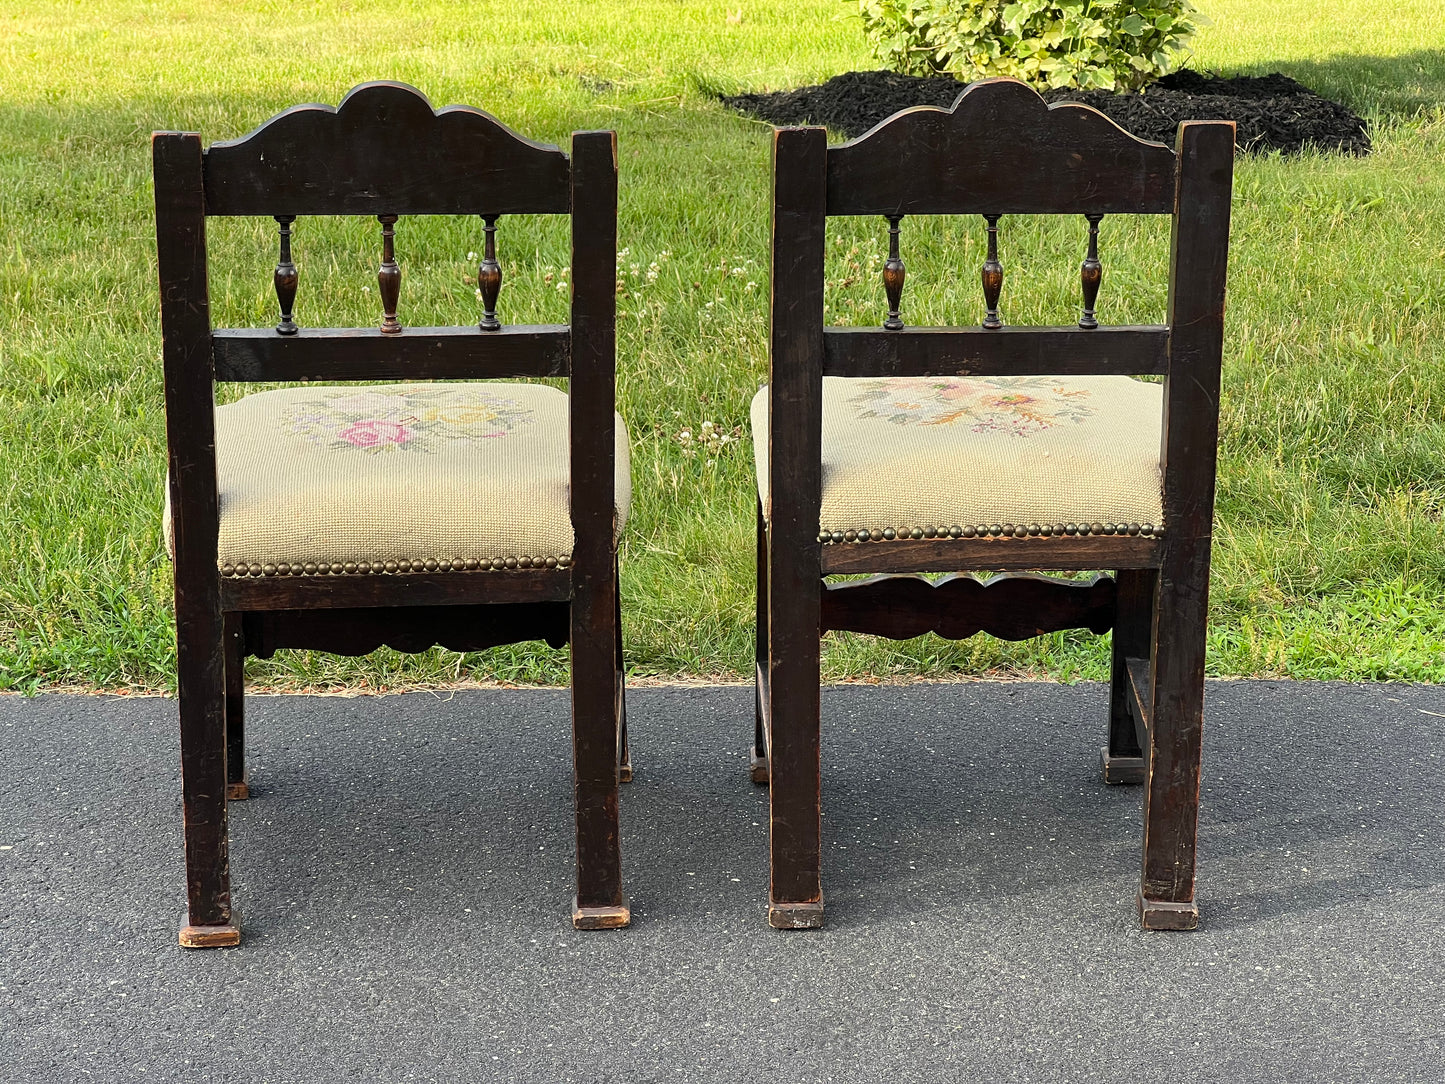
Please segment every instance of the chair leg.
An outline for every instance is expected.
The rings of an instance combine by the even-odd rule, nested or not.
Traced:
[[[755,650],[755,730],[753,746],[750,752],[750,774],[753,782],[762,785],[769,784],[767,713],[768,701],[768,594],[766,525],[759,500],[757,511],[756,537],[757,555]]]
[[[616,599],[615,612],[616,644],[615,661],[618,728],[618,778],[620,783],[630,783],[633,779],[633,774],[627,728],[625,689],[625,669],[622,638],[622,628],[620,606],[620,590],[614,593]]]
[[[249,798],[248,772],[245,754],[244,704],[244,646],[241,613],[231,612],[224,615],[224,634],[225,700],[227,759],[227,799],[232,800],[244,800]]]
[[[622,892],[618,807],[620,728],[620,698],[617,678],[616,575],[580,579],[571,607],[571,649],[577,888],[572,921],[577,929],[605,929],[626,926],[631,913]]]
[[[1112,656],[1108,745],[1101,751],[1103,781],[1108,784],[1137,784],[1145,781],[1145,761],[1132,704],[1133,697],[1126,659],[1149,659],[1157,571],[1152,569],[1118,571],[1115,576],[1117,588],[1117,613],[1112,636]]]
[[[779,592],[779,569],[772,568],[769,589],[769,647],[767,691],[770,787],[770,848],[771,880],[768,923],[776,929],[814,928],[823,926],[823,901],[821,887],[821,816],[819,578],[788,593]]]
[[[1145,929],[1186,930],[1197,928],[1199,911],[1195,898],[1197,828],[1201,763],[1208,565],[1203,564],[1203,584],[1183,583],[1161,574],[1155,615],[1148,760],[1145,782],[1143,861],[1138,903],[1141,922]]]
[[[188,904],[187,919],[178,936],[181,946],[189,948],[229,947],[240,942],[239,918],[231,904],[228,846],[225,653],[222,615],[178,614],[178,683]]]

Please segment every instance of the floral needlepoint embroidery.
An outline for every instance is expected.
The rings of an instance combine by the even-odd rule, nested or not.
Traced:
[[[445,446],[506,437],[514,428],[534,422],[534,412],[511,399],[478,389],[441,386],[433,388],[394,391],[366,390],[329,395],[297,403],[285,412],[285,424],[291,433],[310,443],[334,450],[376,453],[401,451],[431,453]]]
[[[962,421],[978,433],[996,431],[1026,437],[1064,422],[1080,422],[1094,415],[1094,409],[1086,401],[1092,393],[1087,389],[1066,389],[1045,378],[896,378],[861,382],[861,390],[848,401],[858,408],[857,417],[886,420],[899,425],[948,426]]]

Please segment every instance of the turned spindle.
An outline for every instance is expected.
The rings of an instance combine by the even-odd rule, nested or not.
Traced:
[[[906,269],[899,252],[900,229],[899,224],[903,215],[886,216],[889,223],[889,256],[884,266],[882,274],[889,306],[889,312],[883,326],[890,330],[899,330],[904,326],[900,313],[901,298],[906,277]]]
[[[291,226],[296,216],[274,216],[279,226],[279,251],[278,260],[274,273],[274,286],[280,309],[280,319],[276,327],[277,332],[284,335],[296,334],[299,329],[293,319],[293,307],[298,284],[298,272],[291,255]]]
[[[1102,264],[1098,257],[1097,241],[1099,224],[1103,214],[1086,214],[1086,218],[1089,224],[1088,246],[1086,256],[1081,266],[1081,278],[1083,298],[1083,310],[1078,327],[1085,329],[1094,329],[1099,326],[1095,315],[1095,306],[1102,278]]]
[[[483,314],[480,324],[482,330],[493,331],[501,329],[495,310],[502,281],[502,274],[495,247],[496,215],[483,215],[485,239],[483,259],[479,265],[477,279],[483,303]]]
[[[385,333],[399,333],[402,329],[396,314],[399,296],[401,273],[394,256],[394,226],[399,216],[393,215],[377,215],[378,220],[382,226],[383,249],[382,260],[378,274],[379,291],[383,306],[383,318],[380,330]]]
[[[997,214],[989,215],[984,215],[987,225],[987,255],[981,271],[981,278],[986,304],[986,315],[982,326],[986,329],[998,329],[1003,326],[998,311],[998,305],[1003,279],[1003,269],[998,257],[997,238],[997,222],[1001,216]]]

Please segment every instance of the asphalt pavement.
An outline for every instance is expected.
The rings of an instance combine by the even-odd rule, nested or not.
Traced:
[[[252,799],[232,806],[232,863],[245,940],[240,948],[188,953],[175,944],[184,898],[175,702],[164,699],[0,696],[0,1081],[11,1082],[696,1082],[1431,1081],[1445,1081],[1445,687],[1211,681],[1200,836],[1199,931],[1145,934],[1135,920],[1141,790],[1098,781],[1107,696],[1101,686],[996,683],[831,688],[824,691],[824,930],[776,932],[765,927],[767,790],[749,783],[750,688],[634,688],[628,699],[636,779],[622,793],[624,864],[634,923],[624,931],[577,933],[569,925],[573,856],[566,691],[489,690],[367,698],[260,696],[249,699]]]

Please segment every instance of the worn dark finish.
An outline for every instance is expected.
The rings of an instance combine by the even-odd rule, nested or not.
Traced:
[[[335,107],[311,104],[289,108],[238,140],[214,143],[205,155],[204,176],[206,214],[220,216],[343,214],[356,215],[570,213],[570,167],[568,157],[559,147],[530,141],[484,111],[456,105],[434,111],[422,93],[393,81],[358,85]]]
[[[1170,213],[1173,205],[1174,158],[1167,146],[1135,138],[1101,113],[1086,106],[1064,103],[1049,106],[1028,85],[1008,79],[988,79],[971,84],[948,110],[923,105],[897,114],[861,137],[830,150],[827,168],[827,215],[1095,213]]]
[[[483,303],[483,315],[479,325],[482,331],[500,331],[501,324],[496,315],[496,307],[502,282],[502,271],[497,257],[495,239],[497,215],[483,216],[485,240],[483,257],[478,269],[478,285]]]
[[[1169,529],[1161,559],[1154,615],[1149,747],[1146,781],[1144,854],[1139,903],[1141,919],[1147,928],[1192,928],[1197,922],[1195,880],[1206,634],[1234,146],[1234,125],[1220,122],[1191,122],[1180,125],[1176,149],[1179,162],[1171,243],[1168,322],[1172,329],[1169,373],[1165,377],[1163,449],[1164,516]]]
[[[383,305],[383,317],[380,329],[383,333],[399,333],[402,329],[397,316],[401,276],[400,268],[395,260],[394,243],[394,229],[398,215],[378,215],[382,227],[383,249],[382,260],[378,273],[379,294]]]
[[[1121,569],[1157,566],[1162,542],[1152,538],[1122,536],[1054,537],[1046,538],[980,538],[901,540],[875,544],[821,546],[821,570],[826,575],[890,572],[900,573],[943,572],[966,568],[1002,571],[1047,569],[1060,570],[1089,570],[1107,567]]]
[[[226,800],[250,793],[244,765],[244,657],[295,647],[357,655],[383,645],[414,652],[439,644],[462,651],[533,639],[572,647],[577,794],[578,870],[574,922],[585,929],[625,924],[617,819],[617,778],[631,769],[623,721],[621,638],[616,586],[614,467],[616,153],[611,133],[577,133],[572,154],[523,139],[486,114],[457,106],[435,113],[419,92],[400,84],[377,83],[354,90],[337,110],[308,105],[284,112],[244,139],[203,150],[195,134],[157,133],[153,140],[169,466],[175,540],[176,617],[189,914],[180,941],[191,948],[236,944],[241,934],[230,897]],[[397,562],[398,567],[333,565],[327,572],[289,565],[218,568],[218,516],[213,383],[217,381],[483,378],[569,376],[574,554],[495,560],[493,569],[473,560]],[[400,280],[393,239],[399,215],[478,214],[488,226],[488,258],[496,258],[490,232],[499,215],[516,212],[571,214],[574,249],[571,325],[534,327],[403,328],[397,314]],[[289,248],[289,224],[297,214],[373,214],[383,226],[380,329],[288,328],[296,281]],[[204,221],[207,215],[273,215],[281,226],[281,247],[275,281],[282,318],[278,328],[211,330]]]
[[[245,760],[244,679],[244,661],[247,654],[240,613],[231,612],[224,615],[224,659],[226,690],[225,717],[227,752],[227,796],[230,801],[249,799],[249,779]]]
[[[770,699],[768,654],[769,646],[768,608],[769,600],[767,522],[760,500],[756,506],[756,568],[757,572],[755,646],[755,727],[754,742],[750,752],[750,772],[753,782],[765,785],[769,780],[767,735],[769,730],[767,722]]]
[[[1098,214],[1090,214],[1086,216],[1089,225],[1088,244],[1086,256],[1081,266],[1081,283],[1083,298],[1083,309],[1079,323],[1080,328],[1090,330],[1097,328],[1096,309],[1097,298],[1102,280],[1102,264],[1098,255],[1098,228],[1103,216]]]
[[[769,924],[777,928],[808,928],[823,924],[821,873],[820,651],[818,621],[822,584],[818,534],[821,493],[821,417],[824,261],[828,152],[823,128],[781,129],[774,136],[770,327],[769,464],[771,503],[766,534],[768,547],[767,755],[770,780],[770,871]]]
[[[882,272],[889,308],[889,313],[883,327],[891,331],[901,330],[904,325],[900,314],[901,299],[906,277],[906,269],[899,252],[899,240],[901,216],[889,216],[889,255]]]
[[[1128,660],[1147,659],[1150,653],[1154,598],[1157,585],[1157,570],[1153,568],[1121,569],[1116,573],[1119,614],[1113,633],[1111,653],[1110,710],[1108,742],[1102,753],[1103,780],[1110,784],[1141,783],[1145,777],[1142,746],[1138,738],[1138,719],[1128,668]]]
[[[821,128],[783,129],[775,135],[768,508],[760,508],[758,529],[759,625],[753,779],[771,784],[771,924],[820,925],[818,636],[833,628],[904,638],[931,631],[958,638],[983,631],[1013,639],[1073,628],[1115,632],[1105,780],[1147,782],[1140,915],[1147,928],[1186,928],[1192,924],[1204,645],[1233,134],[1229,123],[1185,124],[1176,151],[1131,137],[1092,109],[1046,107],[1031,89],[1005,79],[970,86],[950,111],[925,108],[902,113],[857,141],[829,150]],[[1163,524],[831,525],[821,534],[821,376],[926,375],[1164,375]],[[893,226],[902,214],[982,213],[990,237],[983,277],[987,315],[983,329],[822,327],[823,232],[826,215],[884,214]],[[1003,328],[998,309],[1003,273],[997,245],[997,219],[1009,213],[1085,214],[1091,226],[1080,328]],[[1103,267],[1097,252],[1097,224],[1105,213],[1173,215],[1169,321],[1163,326],[1097,328],[1094,308]],[[950,576],[936,583],[897,573],[1038,570],[1115,570],[1115,576],[1069,581],[1037,576]],[[826,574],[893,573],[858,583],[823,585]]]
[[[378,328],[304,328],[285,338],[263,329],[216,329],[212,342],[217,380],[252,382],[305,379],[316,381],[474,379],[509,376],[564,377],[570,373],[571,333],[566,325],[509,326],[493,332],[482,332],[477,326],[404,328],[401,335],[386,335]]]
[[[1097,634],[1109,631],[1115,620],[1115,582],[1103,573],[1088,580],[1065,580],[1036,575],[999,575],[983,581],[969,574],[956,574],[932,582],[920,576],[880,575],[869,579],[828,585],[821,599],[820,632],[853,631],[902,640],[932,632],[949,639],[965,639],[983,631],[1002,639],[1017,641],[1067,629],[1087,629]]]
[[[291,246],[292,224],[296,216],[288,215],[275,216],[279,227],[279,248],[278,261],[274,274],[274,286],[281,316],[275,330],[282,335],[296,334],[298,328],[293,318],[293,308],[299,280],[298,271],[292,259]]]
[[[224,577],[220,586],[221,601],[227,609],[248,610],[327,609],[384,606],[430,606],[463,605],[486,601],[499,604],[564,601],[572,594],[572,577],[567,569],[538,569],[522,571],[468,571],[367,575],[356,574],[259,577]]]
[[[573,740],[577,854],[577,891],[572,918],[578,929],[601,929],[627,925],[631,914],[622,890],[618,814],[620,719],[618,688],[621,677],[616,662],[618,619],[615,533],[615,287],[616,281],[617,153],[615,132],[574,132],[572,146],[572,184],[573,372],[569,399],[572,519],[576,536],[572,573],[574,592],[571,609]]]
[[[238,944],[240,931],[232,911],[229,883],[224,642],[216,562],[218,530],[205,221],[201,142],[197,135],[174,134],[157,137],[153,146],[170,497],[174,511],[174,567],[177,637],[177,665],[189,919],[180,934],[183,946]]]
[[[997,224],[1000,214],[985,214],[986,223],[987,247],[986,258],[981,270],[981,281],[985,297],[986,313],[982,327],[989,330],[997,330],[1003,326],[999,315],[998,308],[1004,275],[1002,264],[999,259],[997,239]]]
[[[1089,333],[1073,327],[1044,328],[1012,326],[990,331],[978,327],[906,328],[895,332],[875,327],[836,327],[824,329],[823,373],[830,376],[1019,375],[1162,375],[1167,371],[1169,332],[1165,326],[1107,327]]]

